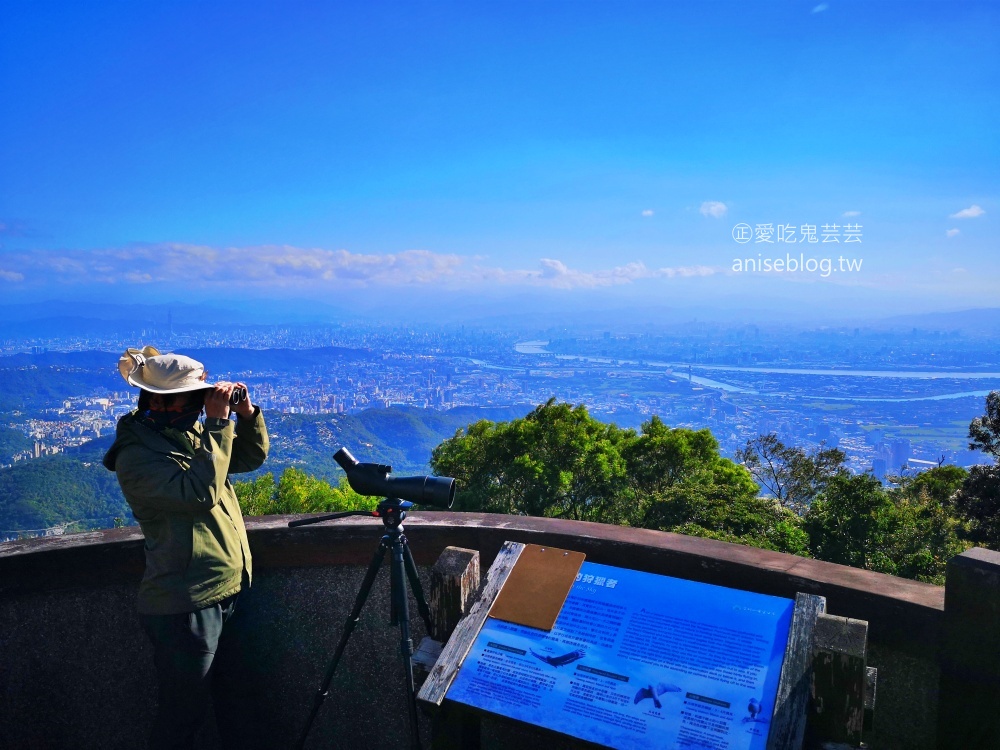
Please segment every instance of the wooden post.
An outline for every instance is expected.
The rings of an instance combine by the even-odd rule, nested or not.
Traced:
[[[417,655],[426,655],[420,664],[421,683],[432,670],[440,655],[442,648],[449,640],[457,625],[469,612],[478,595],[480,586],[480,557],[478,551],[449,546],[441,554],[432,569],[429,601],[433,631],[421,643],[413,665],[417,667]],[[480,746],[480,724],[478,716],[457,706],[445,705],[439,707],[432,717],[432,745],[435,750],[462,749],[474,750]]]
[[[797,593],[777,693],[775,706],[767,744],[767,750],[798,750],[802,745],[805,733],[806,714],[810,692],[810,674],[812,665],[814,632],[818,616],[825,611],[825,598],[820,596]]]
[[[422,639],[411,660],[414,668],[415,683],[419,688],[434,666],[445,644],[458,623],[465,615],[478,593],[480,577],[479,551],[449,546],[441,554],[432,569],[428,606],[430,611],[432,631]]]
[[[874,715],[877,693],[877,669],[873,667],[866,667],[866,674],[864,710],[865,710],[863,731],[873,731],[874,722]]]
[[[455,678],[460,667],[471,649],[475,639],[481,629],[498,594],[525,546],[520,543],[507,541],[503,545],[489,571],[482,592],[471,608],[468,616],[461,621],[446,644],[434,668],[417,695],[418,704],[433,712],[442,706],[447,692]]]
[[[975,547],[952,559],[947,565],[943,640],[940,659],[941,670],[937,746],[943,750],[968,750],[972,748],[1000,748],[1000,621],[1000,552]]]
[[[450,546],[441,553],[432,570],[429,603],[432,618],[433,632],[429,634],[442,644],[448,640],[458,623],[468,612],[478,594],[480,583],[480,558],[479,551]]]
[[[854,746],[861,744],[865,710],[867,668],[866,658],[868,622],[861,620],[821,614],[817,619],[814,636],[810,710],[807,723],[806,746],[819,748],[825,743],[841,743]]]

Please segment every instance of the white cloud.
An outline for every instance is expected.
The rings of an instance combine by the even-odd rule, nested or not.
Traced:
[[[570,268],[560,260],[544,258],[539,262],[540,270],[535,271],[525,270],[480,269],[483,279],[501,283],[517,283],[563,289],[582,288],[599,288],[629,284],[639,280],[663,278],[667,279],[708,276],[719,273],[721,269],[705,266],[669,267],[651,269],[641,262],[634,262],[618,267],[593,271],[586,271]]]
[[[376,288],[433,284],[468,288],[487,282],[561,288],[594,288],[628,284],[641,279],[665,279],[712,275],[720,270],[705,266],[647,268],[641,261],[591,272],[575,269],[556,259],[543,258],[536,269],[505,269],[486,266],[483,257],[433,253],[424,249],[382,254],[363,254],[340,250],[271,246],[217,248],[173,243],[87,251],[36,252],[5,256],[9,266],[18,270],[0,270],[0,280],[72,284],[102,283],[111,285],[182,284],[205,288],[221,286],[254,289]]]
[[[985,214],[987,212],[978,205],[973,205],[968,208],[963,209],[954,214],[950,215],[949,218],[963,219],[976,218]]]
[[[720,272],[719,268],[706,266],[685,266],[687,267],[663,268],[657,270],[658,275],[668,278],[681,277],[701,277],[714,275]]]
[[[949,239],[950,238],[954,237],[960,234],[960,230],[956,228],[954,228],[946,231],[946,235]]]
[[[429,279],[438,280],[465,262],[460,256],[439,254],[419,250],[377,255],[354,254],[344,250],[305,249],[287,246],[232,247],[222,248],[174,243],[163,243],[90,251],[34,252],[30,254],[8,255],[7,259],[23,274],[34,275],[54,282],[71,283],[101,282],[110,283],[189,283],[201,285],[230,284],[249,286],[284,286],[322,282],[340,282],[362,286],[370,282],[393,284],[419,283]]]
[[[654,215],[654,211],[650,209],[646,209],[641,212],[642,217],[651,217]]]
[[[856,217],[861,215],[861,212],[856,210],[852,210],[850,211],[846,211],[841,215],[846,218]]]
[[[826,11],[829,7],[827,3],[820,3],[813,8],[811,12],[812,14],[820,13]]]
[[[728,208],[725,203],[716,201],[704,201],[700,207],[700,212],[703,216],[717,218],[722,218],[727,212]]]

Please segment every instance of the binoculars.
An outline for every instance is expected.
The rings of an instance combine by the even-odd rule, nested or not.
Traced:
[[[247,388],[239,387],[233,390],[230,397],[230,405],[234,407],[238,405],[247,399],[248,395]]]

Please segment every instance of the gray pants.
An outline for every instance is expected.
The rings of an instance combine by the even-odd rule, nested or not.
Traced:
[[[210,705],[214,702],[217,715],[225,713],[226,697],[221,674],[215,673],[225,668],[216,657],[225,625],[235,609],[238,593],[210,607],[188,613],[169,615],[140,615],[143,627],[153,644],[158,684],[158,709],[151,733],[149,747],[153,750],[183,748],[192,748],[196,733],[204,722]],[[220,735],[226,747],[228,733],[220,726]]]

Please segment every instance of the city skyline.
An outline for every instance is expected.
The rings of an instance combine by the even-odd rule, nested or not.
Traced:
[[[997,138],[1000,10],[995,4],[800,2],[765,4],[602,4],[558,3],[294,6],[256,2],[248,6],[8,4],[0,30],[0,93],[11,105],[0,126],[0,291],[6,301],[198,303],[285,311],[321,302],[333,309],[398,316],[459,310],[470,316],[549,309],[571,314],[631,307],[673,310],[680,316],[761,314],[798,319],[905,315],[993,306],[1000,280],[991,260],[1000,150]],[[763,259],[780,262],[782,271],[736,270]]]
[[[240,327],[230,331],[184,324],[147,331],[143,340],[206,362],[214,379],[244,381],[267,413],[337,417],[393,406],[430,410],[501,409],[507,418],[552,399],[585,405],[599,419],[634,428],[655,415],[674,427],[711,430],[725,455],[733,455],[750,438],[772,432],[799,446],[839,445],[847,452],[849,468],[857,472],[878,469],[879,478],[908,461],[911,470],[927,469],[942,458],[963,466],[983,459],[967,450],[967,423],[981,411],[984,396],[1000,387],[1000,364],[989,333],[858,329],[852,333],[824,328],[789,335],[779,327],[707,325],[676,333],[570,335],[553,330],[553,339],[528,341],[515,331],[496,328],[362,325]],[[134,397],[112,365],[122,347],[135,343],[136,334],[122,331],[78,340],[3,341],[0,375],[10,391],[6,427],[34,438],[34,455],[79,445],[112,431],[115,417],[134,408]],[[296,427],[293,444],[306,439]],[[20,455],[31,456],[30,445]]]

